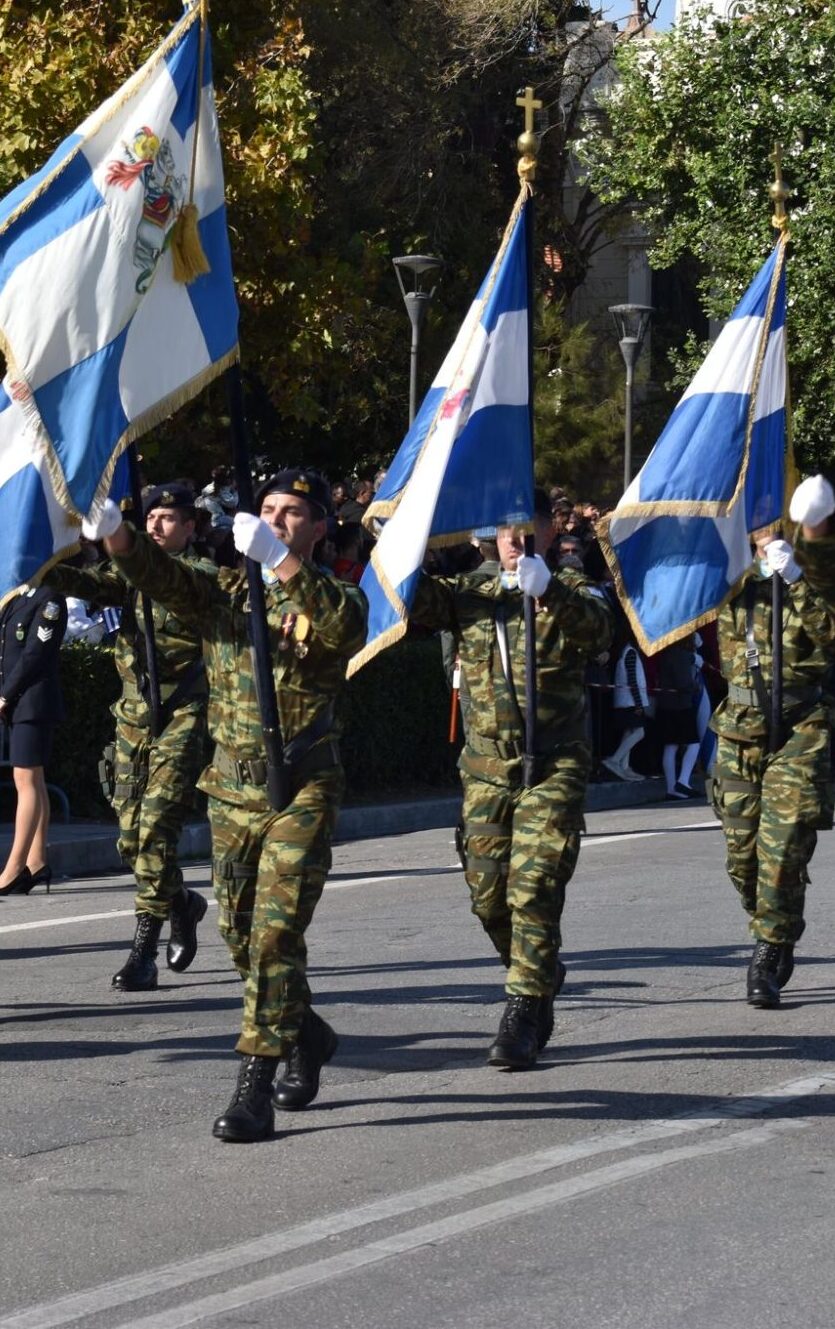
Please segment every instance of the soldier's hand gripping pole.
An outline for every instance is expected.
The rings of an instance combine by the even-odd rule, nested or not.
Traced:
[[[150,729],[152,737],[158,737],[162,729],[162,712],[158,662],[156,650],[152,602],[144,592],[140,597],[142,610],[143,633],[145,641],[146,687],[142,688],[143,695],[150,712]],[[136,529],[144,529],[142,495],[136,446],[133,442],[128,449],[129,470],[131,489],[131,499]]]
[[[259,704],[267,766],[267,789],[270,806],[276,811],[282,811],[290,801],[288,773],[283,760],[283,739],[281,733],[268,635],[265,594],[261,564],[247,557],[246,564],[250,610],[248,618],[256,689]],[[234,466],[240,511],[253,512],[254,501],[240,367],[237,363],[225,372],[230,414]]]

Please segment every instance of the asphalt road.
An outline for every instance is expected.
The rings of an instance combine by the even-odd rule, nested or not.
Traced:
[[[0,1329],[290,1326],[301,1329],[725,1329],[744,1324],[835,1326],[835,1140],[833,836],[821,836],[800,963],[779,1012],[753,1011],[742,999],[749,944],[743,916],[723,871],[721,835],[703,805],[593,813],[565,916],[567,979],[553,1042],[534,1072],[511,1075],[487,1068],[484,1055],[501,1015],[501,974],[472,915],[448,831],[429,831],[338,846],[333,874],[310,935],[311,977],[318,1008],[337,1028],[342,1043],[315,1104],[306,1113],[279,1115],[277,1138],[255,1146],[226,1146],[211,1138],[211,1123],[231,1096],[240,990],[208,913],[195,966],[184,976],[163,972],[157,994],[116,994],[108,986],[132,932],[130,882],[123,876],[59,883],[52,893],[0,903],[2,1110],[0,1117],[2,1212]],[[207,871],[195,867],[190,882],[208,891]]]

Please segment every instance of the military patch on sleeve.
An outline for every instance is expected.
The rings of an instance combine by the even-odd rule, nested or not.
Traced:
[[[48,621],[53,621],[58,619],[60,612],[60,607],[58,603],[51,601],[47,603],[42,612],[43,618]]]
[[[37,636],[40,641],[44,643],[48,642],[53,635],[55,629],[42,626],[44,625],[39,625],[37,632]]]
[[[607,599],[605,592],[600,588],[596,586],[587,586],[583,588],[586,593],[605,600]]]

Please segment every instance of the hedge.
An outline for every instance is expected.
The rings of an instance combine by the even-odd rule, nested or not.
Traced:
[[[381,654],[348,682],[341,698],[340,716],[343,727],[342,749],[348,783],[347,802],[378,797],[406,797],[416,792],[455,787],[457,749],[448,743],[449,695],[442,669],[438,639],[408,638]],[[68,796],[73,816],[108,816],[110,810],[99,790],[97,766],[102,749],[112,737],[113,721],[108,709],[120,691],[111,650],[79,643],[63,647],[60,667],[68,719],[56,730],[55,748],[46,779],[62,787]]]

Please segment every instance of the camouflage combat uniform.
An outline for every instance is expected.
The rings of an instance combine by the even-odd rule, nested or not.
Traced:
[[[268,802],[261,720],[257,701],[247,621],[249,606],[245,574],[239,570],[221,569],[216,577],[166,555],[140,533],[132,551],[113,560],[128,579],[201,635],[209,685],[209,731],[216,744],[214,760],[201,777],[198,786],[208,794],[213,843],[213,879],[221,931],[245,985],[242,1031],[236,1049],[245,1055],[278,1058],[288,1054],[310,1002],[304,934],[322,892],[331,861],[331,840],[344,787],[332,704],[344,680],[347,659],[365,643],[365,601],[361,591],[306,562],[286,584],[276,580],[266,587],[268,625],[285,759],[291,766],[291,801],[282,812],[273,811]]]
[[[426,626],[451,630],[458,639],[462,672],[471,699],[466,741],[459,763],[464,791],[463,815],[466,876],[473,908],[508,970],[506,992],[513,996],[550,997],[555,989],[556,958],[561,943],[560,922],[567,884],[575,870],[583,825],[583,803],[592,760],[585,730],[584,668],[588,658],[608,648],[614,626],[611,609],[603,594],[578,572],[564,568],[554,575],[536,610],[537,727],[538,781],[532,789],[522,787],[525,695],[523,596],[518,589],[504,589],[498,565],[490,564],[452,580],[421,577],[411,617]],[[513,691],[504,673],[498,634],[504,622]]]
[[[177,860],[177,849],[185,818],[193,808],[197,779],[206,761],[208,684],[202,660],[200,634],[156,602],[152,607],[164,726],[157,737],[152,736],[150,711],[145,699],[147,660],[137,595],[113,565],[87,570],[61,564],[50,573],[50,584],[86,601],[121,608],[122,616],[114,653],[123,691],[111,710],[116,720],[112,805],[119,819],[119,853],[137,877],[136,912],[164,920],[170,915],[171,903],[183,893],[183,876]],[[214,564],[186,552],[175,557],[185,565],[211,577],[217,574]]]
[[[754,634],[763,681],[770,691],[772,676],[772,581],[753,571],[733,599],[721,610],[717,624],[721,668],[730,688],[728,698],[719,704],[710,725],[719,736],[713,782],[713,802],[725,835],[728,873],[751,920],[750,929],[757,941],[794,944],[804,931],[804,898],[809,878],[807,868],[815,848],[818,830],[833,827],[833,790],[830,757],[830,727],[833,716],[832,696],[825,689],[835,646],[835,583],[822,596],[806,577],[783,587],[783,730],[778,751],[769,752],[769,722],[758,701],[746,654],[746,586],[752,586]],[[816,547],[833,542],[817,541],[804,547],[818,563],[822,557]]]

